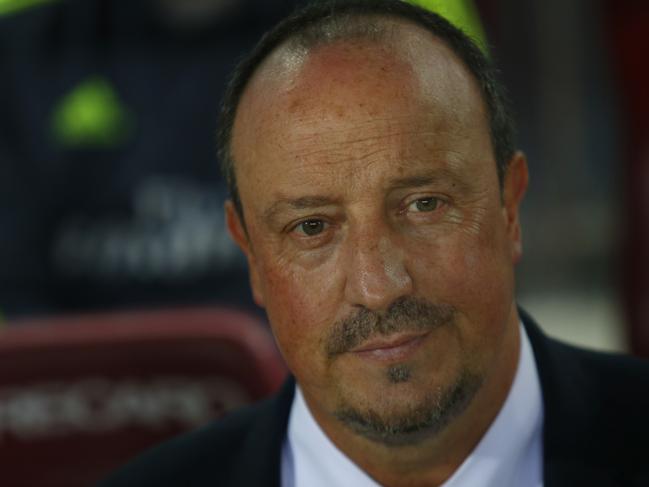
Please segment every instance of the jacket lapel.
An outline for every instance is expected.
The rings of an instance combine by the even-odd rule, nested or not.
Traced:
[[[277,395],[261,405],[252,427],[246,433],[237,463],[231,470],[233,474],[227,483],[221,484],[236,487],[280,487],[281,457],[282,446],[286,435],[288,421],[294,394],[295,385],[293,377],[289,377],[284,384]]]
[[[618,485],[609,468],[595,459],[602,454],[598,444],[592,441],[593,429],[597,425],[598,395],[591,376],[577,356],[578,351],[546,336],[527,313],[519,309],[520,314],[532,346],[539,374],[544,404],[544,487],[572,487],[577,485],[608,486]]]

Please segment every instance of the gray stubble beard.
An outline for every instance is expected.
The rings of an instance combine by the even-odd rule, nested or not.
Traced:
[[[434,437],[467,408],[483,382],[483,376],[464,368],[453,385],[444,390],[440,389],[429,391],[419,403],[406,407],[403,413],[389,417],[370,407],[363,409],[342,402],[335,414],[343,424],[356,433],[373,441],[392,446],[416,444],[426,438]],[[385,313],[378,313],[362,308],[355,314],[335,324],[325,344],[327,354],[331,360],[351,350],[373,336],[390,334],[405,331],[431,331],[444,326],[453,326],[456,318],[456,308],[445,304],[435,304],[413,297],[403,297],[392,304]],[[403,363],[389,366],[385,371],[386,387],[398,388],[412,380],[412,365]]]
[[[338,420],[353,432],[370,440],[388,446],[403,446],[416,444],[426,439],[434,438],[448,426],[452,421],[466,410],[482,385],[483,377],[474,373],[463,371],[460,376],[450,388],[443,390],[431,391],[417,404],[411,406],[401,413],[387,416],[372,408],[360,409],[347,404],[341,404],[335,414]],[[398,383],[407,382],[410,378],[410,369],[388,372],[389,377],[393,373]]]

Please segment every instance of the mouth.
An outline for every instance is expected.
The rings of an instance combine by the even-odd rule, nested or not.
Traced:
[[[361,358],[381,362],[389,362],[402,361],[410,357],[423,343],[430,332],[414,334],[399,334],[386,337],[380,337],[370,340],[351,350],[350,353]]]

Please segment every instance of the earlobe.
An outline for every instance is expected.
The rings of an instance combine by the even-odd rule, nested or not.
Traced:
[[[229,235],[245,255],[248,263],[250,284],[252,289],[253,299],[257,305],[264,308],[264,303],[263,294],[261,290],[261,282],[259,278],[259,273],[255,257],[251,247],[247,231],[232,201],[228,199],[225,203],[226,223]]]
[[[518,150],[513,156],[509,163],[503,184],[503,200],[506,217],[507,230],[508,236],[512,244],[512,259],[514,263],[518,262],[522,256],[522,238],[520,222],[520,206],[527,189],[529,178],[527,163],[525,155]]]

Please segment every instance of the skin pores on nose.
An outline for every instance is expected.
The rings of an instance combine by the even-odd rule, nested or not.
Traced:
[[[405,253],[403,249],[395,246],[391,243],[388,237],[383,237],[379,240],[378,249],[383,262],[383,266],[384,274],[395,288],[402,289],[406,289],[410,286],[411,279],[405,266]]]

